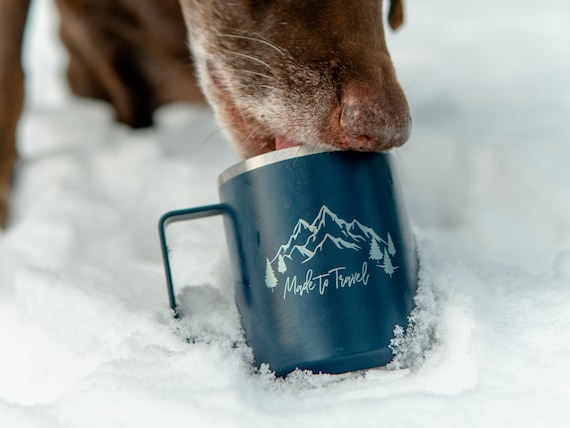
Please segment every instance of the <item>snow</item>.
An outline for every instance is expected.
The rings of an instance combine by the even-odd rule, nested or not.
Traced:
[[[46,1],[36,2],[26,49],[28,100],[19,132],[21,157],[12,204],[14,217],[8,229],[0,234],[0,422],[8,427],[140,427],[175,426],[260,427],[270,426],[441,427],[566,426],[570,415],[570,133],[570,58],[568,54],[570,2],[555,0],[540,3],[522,0],[464,2],[407,0],[408,21],[402,31],[388,35],[388,44],[412,109],[414,128],[410,143],[397,151],[410,215],[415,227],[421,263],[421,290],[411,335],[394,341],[399,354],[391,370],[377,369],[335,376],[295,372],[286,379],[276,379],[265,366],[256,372],[250,365],[251,353],[244,343],[233,301],[220,222],[214,219],[169,228],[178,298],[187,315],[178,321],[170,317],[155,224],[166,210],[217,202],[216,175],[237,161],[207,108],[178,105],[161,109],[155,129],[134,131],[114,123],[107,105],[70,97],[61,77],[65,55],[57,40],[52,6]]]

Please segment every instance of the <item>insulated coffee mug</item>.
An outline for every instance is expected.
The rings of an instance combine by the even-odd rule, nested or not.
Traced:
[[[224,216],[224,225],[235,287],[235,297],[247,343],[252,348],[256,364],[267,363],[280,377],[298,368],[327,373],[338,373],[386,365],[393,357],[389,344],[396,326],[406,327],[417,285],[417,259],[414,244],[393,166],[392,155],[379,153],[339,152],[321,152],[306,148],[294,147],[257,156],[226,170],[219,177],[220,204],[169,212],[160,219],[160,233],[171,309],[177,311],[164,228],[171,222],[194,219],[220,214]]]

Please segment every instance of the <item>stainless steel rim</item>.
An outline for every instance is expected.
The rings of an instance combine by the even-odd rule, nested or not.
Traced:
[[[245,160],[227,169],[220,174],[218,178],[218,184],[221,185],[237,176],[255,169],[271,164],[295,158],[334,151],[329,147],[324,148],[319,148],[302,145],[302,146],[288,148],[270,152]]]

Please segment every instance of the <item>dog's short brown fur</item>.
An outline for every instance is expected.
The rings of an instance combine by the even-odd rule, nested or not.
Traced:
[[[406,99],[397,81],[384,39],[382,0],[56,0],[61,19],[61,37],[69,52],[68,81],[76,94],[108,101],[114,108],[117,120],[134,127],[151,126],[153,113],[160,105],[174,101],[199,101],[203,99],[193,74],[193,62],[202,89],[229,137],[245,157],[297,144],[324,145],[336,148],[366,151],[380,151],[399,146],[407,140],[411,122]],[[0,225],[6,220],[11,173],[16,160],[15,132],[23,101],[23,75],[21,65],[21,46],[29,0],[1,0],[0,5],[0,169]],[[403,22],[402,0],[392,0],[389,15],[390,26],[395,29]],[[187,31],[192,53],[187,48]]]

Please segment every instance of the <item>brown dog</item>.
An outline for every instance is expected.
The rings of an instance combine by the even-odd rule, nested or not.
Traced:
[[[402,145],[408,138],[411,122],[406,99],[396,79],[384,38],[381,0],[97,0],[56,0],[61,17],[61,37],[69,52],[68,81],[76,94],[108,101],[114,108],[118,120],[134,127],[151,126],[154,109],[171,101],[201,101],[202,97],[192,71],[192,59],[202,88],[227,134],[242,155],[247,157],[288,146],[305,144],[366,151],[381,151]],[[15,132],[23,101],[23,75],[21,65],[21,44],[30,0],[1,0],[0,6],[0,225],[6,220],[11,173],[16,159]],[[402,0],[392,0],[389,15],[390,27],[397,28],[403,20]],[[187,48],[187,32],[190,40],[191,54]]]

